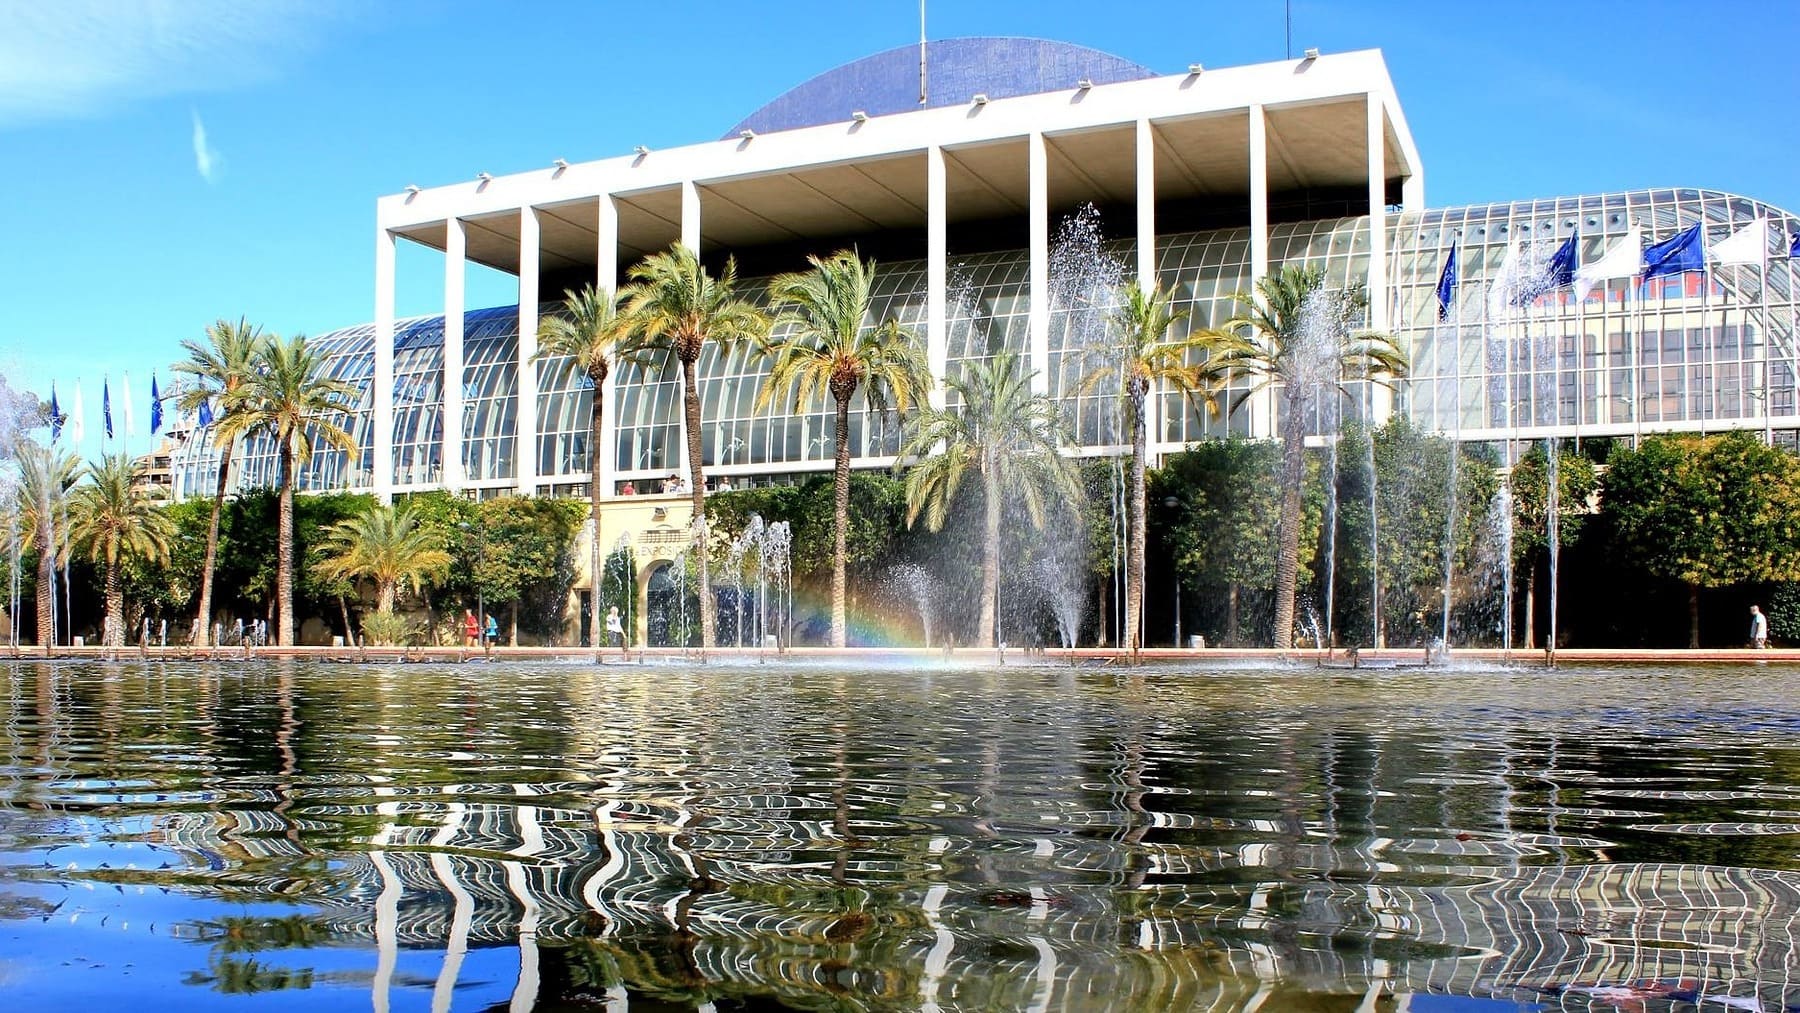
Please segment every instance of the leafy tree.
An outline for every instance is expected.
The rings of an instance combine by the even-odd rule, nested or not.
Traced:
[[[243,411],[243,403],[234,399],[238,391],[251,381],[268,339],[244,318],[234,323],[221,318],[205,328],[205,340],[185,339],[181,346],[187,358],[171,367],[175,372],[189,377],[176,397],[177,409],[183,412],[210,411],[216,404],[229,416]],[[205,554],[201,573],[200,598],[192,628],[194,645],[207,646],[212,622],[213,581],[218,555],[219,526],[233,459],[241,428],[223,423],[212,431],[220,454],[215,496],[212,503]]]
[[[930,531],[940,530],[959,488],[972,471],[980,479],[984,508],[984,553],[978,641],[983,646],[995,645],[1002,512],[1008,495],[1022,501],[1033,526],[1042,527],[1047,498],[1078,499],[1081,490],[1075,466],[1060,453],[1063,437],[1058,406],[1046,396],[1031,391],[1033,373],[1021,369],[1016,353],[1005,351],[990,359],[966,364],[959,375],[946,381],[954,406],[926,409],[916,416],[900,456],[918,458],[906,475],[908,527],[923,515]]]
[[[916,335],[891,318],[873,323],[871,297],[876,265],[846,249],[826,259],[810,256],[811,271],[778,275],[770,284],[771,309],[779,335],[771,340],[772,367],[756,403],[762,409],[791,392],[794,412],[800,414],[828,394],[834,403],[834,519],[832,535],[831,646],[845,647],[847,540],[850,523],[850,404],[860,390],[871,411],[885,411],[890,403],[902,413],[929,390],[931,382],[923,348]]]
[[[1388,335],[1354,329],[1366,309],[1367,295],[1361,288],[1327,290],[1322,267],[1290,264],[1256,282],[1255,292],[1235,295],[1240,312],[1212,335],[1213,349],[1207,365],[1212,376],[1246,375],[1254,380],[1251,393],[1273,386],[1280,390],[1283,461],[1279,523],[1282,534],[1276,569],[1274,643],[1282,649],[1291,645],[1300,551],[1306,427],[1309,399],[1324,391],[1337,392],[1346,379],[1403,375],[1407,367],[1404,354]]]
[[[567,290],[561,312],[548,316],[540,322],[537,361],[560,360],[568,368],[581,370],[592,388],[589,419],[590,515],[594,536],[590,554],[590,582],[595,591],[590,597],[590,630],[602,629],[602,603],[599,591],[603,577],[605,549],[600,543],[602,500],[607,491],[602,488],[604,385],[616,361],[631,355],[635,340],[633,320],[619,311],[619,301],[611,292],[587,285],[578,292]]]
[[[631,284],[624,294],[628,315],[646,347],[662,349],[680,364],[683,384],[684,420],[694,518],[705,518],[704,456],[701,402],[698,391],[698,359],[708,340],[727,348],[739,341],[761,339],[767,332],[767,319],[753,305],[737,296],[735,260],[728,259],[718,278],[712,278],[700,261],[697,252],[678,243],[668,251],[651,256],[630,269]],[[716,645],[716,602],[711,592],[706,553],[697,553],[700,562],[698,583],[703,648]]]
[[[171,518],[160,510],[147,486],[139,482],[144,470],[128,454],[111,454],[86,467],[87,482],[75,488],[69,508],[69,535],[71,552],[84,552],[90,560],[103,567],[105,611],[103,642],[110,647],[124,647],[125,632],[122,566],[125,559],[136,556],[166,561],[176,528]]]
[[[1157,286],[1146,292],[1135,279],[1124,286],[1109,324],[1117,340],[1118,362],[1103,362],[1084,377],[1080,386],[1087,391],[1105,384],[1117,384],[1132,447],[1128,497],[1125,618],[1126,645],[1135,653],[1141,645],[1146,543],[1146,439],[1145,400],[1156,386],[1213,404],[1211,384],[1215,374],[1191,362],[1214,343],[1204,331],[1170,340],[1168,330],[1188,316],[1188,311],[1172,309],[1173,295]]]
[[[1510,475],[1513,515],[1513,552],[1525,575],[1524,639],[1527,650],[1535,646],[1535,593],[1539,565],[1547,560],[1549,548],[1550,496],[1549,457],[1542,445],[1534,445],[1517,461]],[[1557,453],[1557,531],[1559,545],[1568,546],[1578,539],[1591,512],[1589,501],[1599,485],[1593,462],[1581,454]]]
[[[471,562],[473,583],[486,605],[505,604],[511,605],[510,642],[517,644],[521,607],[533,602],[540,607],[531,610],[548,614],[533,616],[532,629],[549,632],[559,625],[570,581],[565,573],[570,550],[583,520],[582,504],[566,500],[509,496],[484,501],[476,508],[479,544],[471,547],[465,539],[464,548],[477,550]],[[594,584],[593,600],[602,598],[602,584]]]
[[[1177,505],[1165,515],[1162,535],[1176,578],[1185,587],[1223,588],[1226,605],[1223,644],[1239,644],[1240,598],[1245,589],[1264,591],[1272,588],[1280,542],[1277,524],[1281,493],[1275,478],[1281,471],[1281,450],[1276,444],[1234,438],[1201,443],[1167,459],[1152,486],[1159,499],[1174,498]],[[1303,557],[1310,557],[1317,539],[1302,539]]]
[[[1752,581],[1800,580],[1800,500],[1800,460],[1745,433],[1700,438],[1669,435],[1647,436],[1638,449],[1615,446],[1602,488],[1602,506],[1624,555],[1650,574],[1684,583],[1689,591],[1689,647],[1700,647],[1700,591]]]
[[[140,603],[143,614],[157,615],[169,622],[171,643],[181,636],[181,625],[173,617],[185,614],[191,619],[196,593],[199,588],[214,504],[206,498],[165,504],[159,507],[175,527],[167,560],[156,560],[139,556],[128,557],[123,565],[122,578],[126,601]]]
[[[47,647],[54,646],[56,625],[54,600],[56,564],[67,542],[66,511],[69,491],[77,479],[81,465],[75,456],[54,446],[44,447],[33,442],[22,442],[18,448],[20,529],[29,532],[29,546],[37,558],[36,615],[39,643]]]
[[[359,393],[353,386],[327,376],[325,355],[315,346],[309,347],[303,335],[284,340],[272,339],[262,346],[252,379],[226,396],[226,414],[219,426],[219,440],[230,441],[255,432],[264,432],[275,441],[279,456],[279,500],[276,596],[278,606],[277,643],[295,643],[296,617],[294,594],[294,467],[310,461],[316,439],[351,454],[357,450],[355,441],[338,421]]]
[[[315,567],[320,574],[329,578],[372,580],[376,588],[377,612],[392,615],[398,591],[405,587],[421,588],[448,570],[450,557],[430,531],[421,527],[417,517],[405,506],[378,506],[338,523],[326,532],[324,546],[325,558]]]

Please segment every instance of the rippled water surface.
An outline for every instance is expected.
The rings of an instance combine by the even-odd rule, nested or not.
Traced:
[[[6,1009],[1171,1009],[1267,1010],[1770,1009],[1800,1001],[1800,669],[1412,672],[841,669],[794,667],[393,666],[19,663],[0,667],[0,987]]]

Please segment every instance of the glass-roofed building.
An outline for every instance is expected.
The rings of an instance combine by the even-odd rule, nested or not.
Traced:
[[[1796,395],[1795,216],[1749,198],[1703,189],[1661,189],[1429,209],[1423,167],[1380,53],[1368,51],[1163,75],[1094,50],[1032,39],[962,39],[930,43],[922,76],[918,48],[893,49],[818,76],[756,111],[720,140],[403,192],[377,201],[374,321],[323,335],[335,374],[364,392],[346,421],[360,448],[354,455],[322,448],[300,476],[304,487],[363,489],[383,496],[432,489],[586,495],[590,455],[588,382],[566,361],[534,362],[536,327],[568,288],[617,285],[635,260],[681,241],[717,269],[731,256],[752,298],[761,279],[849,245],[881,262],[876,312],[917,331],[939,378],[1004,348],[1018,351],[1044,389],[1064,399],[1078,453],[1113,453],[1120,442],[1110,411],[1076,389],[1101,327],[1091,292],[1132,277],[1173,290],[1191,328],[1221,324],[1252,280],[1289,263],[1321,265],[1333,284],[1367,287],[1367,325],[1397,334],[1413,366],[1397,389],[1352,387],[1344,410],[1378,419],[1399,410],[1427,429],[1505,445],[1549,435],[1634,438],[1648,432],[1747,429],[1792,449],[1800,424]],[[832,467],[828,406],[756,405],[767,364],[754,348],[708,349],[701,359],[706,474],[738,485],[786,480]],[[1505,298],[1496,281],[1574,236],[1584,265],[1635,233],[1653,243],[1699,223],[1708,244],[1764,221],[1760,258],[1669,277],[1607,279],[1578,301],[1566,286],[1523,300]],[[650,488],[686,466],[677,374],[626,366],[609,380],[601,452],[606,489]],[[1157,398],[1149,437],[1155,455],[1225,432],[1266,438],[1284,426],[1266,392],[1214,416],[1170,394]],[[396,243],[443,251],[446,296],[442,314],[396,319]],[[857,467],[890,466],[899,441],[897,420],[859,407],[850,434]],[[470,261],[517,277],[518,303],[479,310],[462,305]],[[215,465],[208,441],[189,439],[175,459],[178,489],[211,490]],[[252,442],[238,471],[245,483],[273,483],[271,448]],[[1453,243],[1458,251],[1460,282],[1441,320],[1438,284]]]

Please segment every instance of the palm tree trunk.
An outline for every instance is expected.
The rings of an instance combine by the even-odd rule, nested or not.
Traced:
[[[688,452],[693,519],[703,521],[705,514],[705,493],[702,451],[701,408],[697,388],[697,357],[695,361],[682,360],[684,393],[685,433]],[[715,647],[716,621],[716,604],[711,593],[708,552],[705,539],[695,549],[698,560],[698,586],[703,650]]]
[[[352,624],[345,596],[339,595],[340,610],[345,632],[344,637],[346,646],[354,647],[356,643],[356,636]]]
[[[596,379],[593,386],[590,420],[590,485],[592,540],[590,555],[589,640],[598,658],[604,639],[602,623],[605,551],[601,541],[603,452],[607,449],[602,447],[603,396],[602,379]]]
[[[210,644],[212,594],[222,512],[223,498],[227,491],[232,452],[232,446],[228,443],[222,450],[214,502],[211,509],[207,543],[201,577],[200,596],[191,641],[196,646],[204,647]]]
[[[1227,611],[1227,644],[1231,646],[1237,646],[1239,641],[1239,615],[1240,583],[1233,581],[1228,586]]]
[[[1145,570],[1146,564],[1146,503],[1145,470],[1146,440],[1143,395],[1133,397],[1131,425],[1132,431],[1131,496],[1129,526],[1130,541],[1127,559],[1126,644],[1135,658],[1142,645]]]
[[[841,648],[847,644],[846,605],[847,530],[849,522],[850,447],[849,438],[849,397],[836,398],[836,440],[834,474],[834,533],[832,589],[831,646]]]
[[[105,627],[103,634],[103,642],[108,647],[119,648],[124,646],[124,604],[119,563],[115,560],[106,564],[104,573]]]
[[[990,468],[984,475],[985,528],[982,593],[978,631],[978,643],[984,647],[997,647],[996,620],[999,581],[999,561],[1001,518],[1001,492]]]
[[[1689,600],[1689,617],[1690,623],[1688,648],[1696,649],[1700,648],[1700,606],[1699,602],[1700,590],[1699,584],[1694,582],[1688,582]]]
[[[280,467],[280,492],[278,528],[277,593],[278,616],[277,631],[277,644],[290,647],[294,642],[293,560],[294,546],[293,452],[289,439],[283,439],[279,457]]]
[[[39,503],[37,531],[35,539],[38,556],[36,597],[37,635],[38,642],[49,654],[56,646],[55,587],[56,576],[55,563],[55,533],[49,503]]]
[[[395,582],[383,582],[378,587],[378,611],[384,614],[392,614],[395,608],[397,593],[397,588]]]
[[[1286,397],[1288,410],[1283,425],[1283,483],[1279,522],[1280,539],[1276,570],[1273,644],[1284,651],[1291,646],[1296,593],[1302,499],[1301,485],[1304,475],[1304,433],[1298,388],[1290,387]]]

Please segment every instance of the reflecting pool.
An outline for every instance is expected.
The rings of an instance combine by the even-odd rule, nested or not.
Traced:
[[[1282,1010],[1769,1009],[1800,1003],[1800,668],[1444,671],[997,669],[534,665],[0,664],[0,992],[7,1008],[252,1009],[1250,1009]]]

